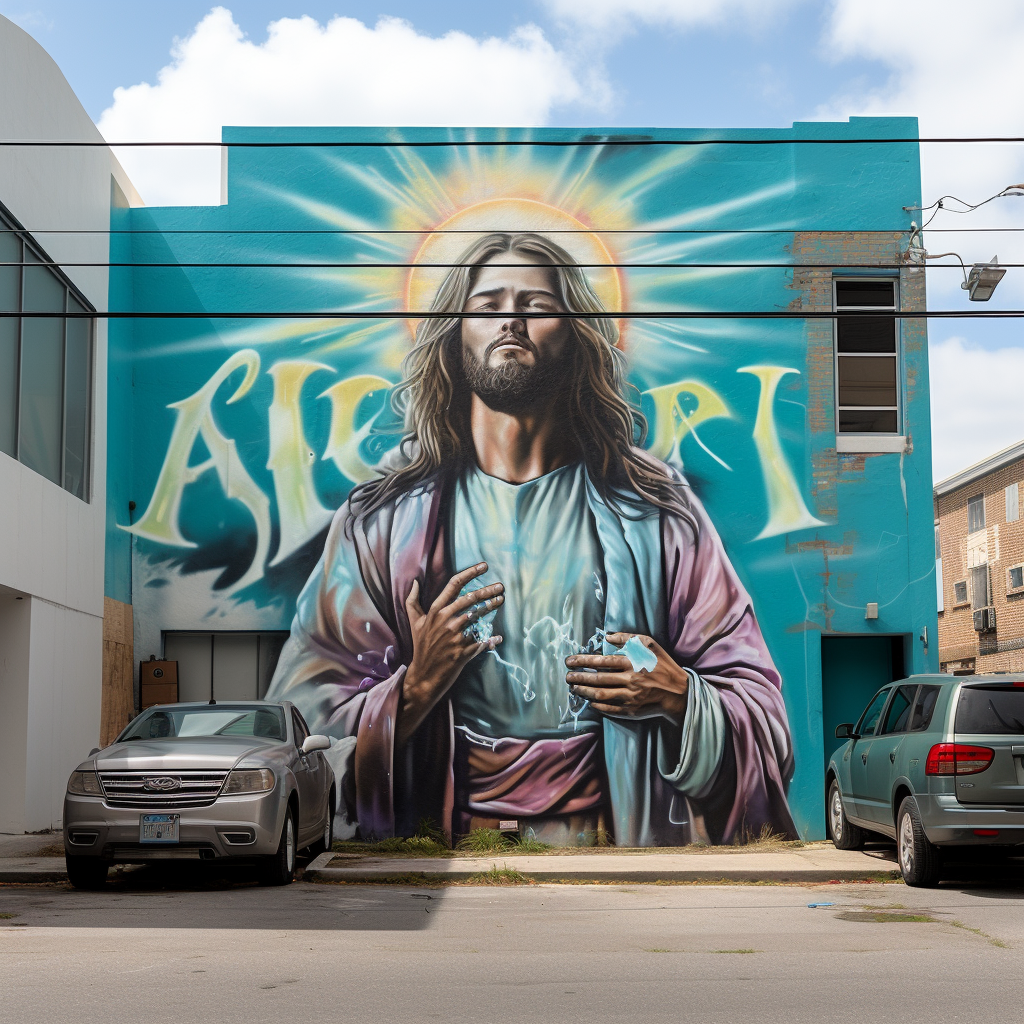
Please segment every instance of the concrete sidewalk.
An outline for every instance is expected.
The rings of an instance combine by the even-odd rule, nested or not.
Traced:
[[[466,881],[495,869],[512,869],[536,881],[651,883],[656,882],[816,882],[890,879],[899,875],[893,851],[886,848],[865,852],[837,850],[829,844],[747,852],[740,848],[679,853],[638,852],[618,854],[606,852],[533,855],[511,852],[475,857],[381,857],[326,853],[315,859],[305,870],[304,880],[321,882],[428,881]]]
[[[827,843],[805,847],[748,851],[736,848],[664,853],[643,851],[562,853],[535,855],[506,852],[482,856],[422,857],[361,855],[333,852],[321,855],[296,875],[306,881],[319,882],[464,882],[494,870],[511,869],[535,881],[647,883],[662,882],[766,882],[787,883],[872,880],[884,880],[900,876],[892,848],[882,847],[865,852],[837,850]],[[23,855],[0,857],[0,883],[62,882],[67,879],[64,857]]]

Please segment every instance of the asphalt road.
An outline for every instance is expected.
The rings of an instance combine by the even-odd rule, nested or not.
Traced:
[[[981,882],[926,891],[895,884],[698,886],[694,885],[466,887],[430,889],[304,884],[274,890],[193,875],[170,879],[141,872],[96,895],[46,886],[0,886],[0,1019],[21,1023],[107,1022],[251,1024],[264,1021],[457,1022],[636,1022],[842,1021],[1020,1022],[1024,1002],[1024,888]]]

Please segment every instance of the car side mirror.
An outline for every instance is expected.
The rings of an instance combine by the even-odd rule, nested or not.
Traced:
[[[835,737],[839,739],[856,739],[860,737],[853,731],[854,727],[852,723],[845,723],[837,726],[835,730]]]
[[[99,752],[101,748],[95,747],[90,750],[88,757],[92,757]]]
[[[304,740],[301,750],[304,755],[315,751],[329,749],[330,745],[330,741],[328,737],[323,735],[310,735]]]

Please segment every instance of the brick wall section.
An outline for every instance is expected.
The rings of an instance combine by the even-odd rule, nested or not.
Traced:
[[[858,475],[863,470],[865,455],[837,455],[835,447],[835,398],[832,282],[836,271],[844,267],[877,266],[890,272],[899,265],[901,311],[916,311],[925,309],[925,283],[923,269],[903,264],[901,256],[906,240],[905,232],[796,232],[790,249],[795,266],[790,287],[796,294],[789,304],[789,309],[827,313],[827,318],[806,320],[804,328],[808,355],[808,426],[811,434],[828,440],[814,449],[812,494],[818,516],[828,519],[837,515],[837,486],[847,473]],[[902,317],[902,341],[904,354],[916,354],[926,346],[925,319]],[[908,405],[913,399],[917,383],[914,373],[907,373],[905,392]],[[908,448],[912,451],[912,438],[908,436]],[[904,360],[904,365],[913,364],[913,360]]]
[[[1006,520],[1005,487],[1018,483],[1021,509],[1024,513],[1024,458],[935,499],[935,513],[939,526],[943,573],[943,610],[938,616],[940,664],[948,671],[952,663],[959,663],[962,669],[973,667],[976,672],[1009,671],[1024,672],[1024,590],[1009,594],[1008,568],[1024,563],[1024,517],[1008,524]],[[988,559],[990,583],[997,628],[995,634],[979,634],[974,631],[970,595],[967,604],[956,605],[954,598],[954,583],[968,581],[968,546],[981,544],[980,532],[969,537],[967,530],[967,501],[978,494],[985,494],[984,548]]]

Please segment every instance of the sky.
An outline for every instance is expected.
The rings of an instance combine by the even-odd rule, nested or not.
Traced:
[[[221,124],[453,124],[706,127],[783,127],[800,120],[845,120],[849,115],[893,113],[919,116],[922,136],[1024,135],[1024,1],[990,0],[971,9],[953,0],[448,0],[228,0],[221,6],[198,0],[0,0],[0,12],[31,33],[52,56],[108,140],[218,139]],[[930,325],[934,471],[937,481],[1024,437],[1019,395],[1024,375],[1024,334],[1018,319],[997,321],[933,320]],[[950,193],[974,203],[1024,179],[1024,145],[922,146],[924,202]],[[218,202],[218,158],[135,150],[119,153],[134,183],[150,205]],[[971,227],[969,233],[925,235],[929,252],[956,250],[968,264],[992,258],[1024,264],[1024,234],[973,230],[1024,226],[1024,198],[1006,198],[965,216],[941,211],[932,227]],[[957,270],[933,268],[927,277],[931,309],[1024,308],[1024,268],[1011,269],[988,305],[968,304]]]

